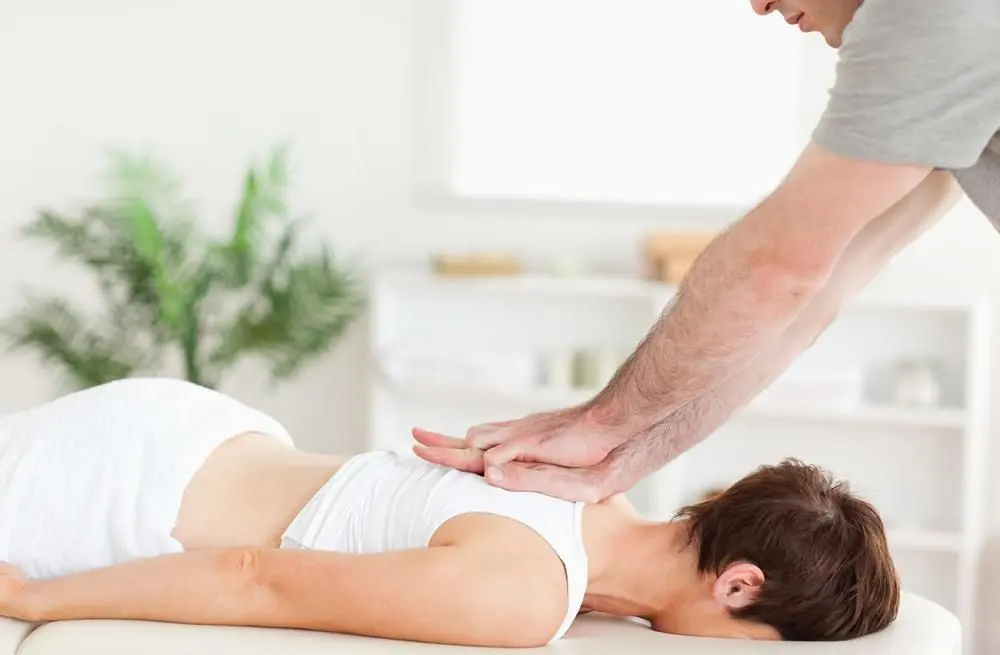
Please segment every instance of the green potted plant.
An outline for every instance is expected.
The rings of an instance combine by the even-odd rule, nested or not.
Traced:
[[[226,373],[247,357],[262,359],[274,381],[290,378],[312,359],[328,351],[363,310],[367,299],[355,264],[337,260],[326,244],[301,239],[303,223],[289,213],[288,148],[274,148],[262,165],[251,165],[246,172],[227,236],[211,238],[197,221],[172,172],[151,158],[118,153],[111,157],[109,194],[72,215],[44,209],[23,229],[24,236],[49,243],[63,260],[81,265],[95,278],[102,300],[102,311],[92,320],[65,298],[27,293],[23,308],[0,323],[0,330],[13,350],[32,352],[65,373],[74,388],[85,388],[128,376],[160,372],[168,356],[181,363],[184,378],[206,387],[218,387]]]

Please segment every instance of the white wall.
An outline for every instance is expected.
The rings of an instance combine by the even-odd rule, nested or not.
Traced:
[[[104,147],[150,147],[179,169],[213,227],[226,220],[246,158],[287,137],[294,142],[299,206],[312,214],[338,250],[362,252],[369,262],[422,260],[434,250],[474,248],[513,249],[535,263],[565,254],[623,270],[635,267],[645,231],[669,223],[663,216],[610,217],[598,214],[554,217],[513,210],[478,212],[426,208],[414,201],[416,69],[415,50],[417,0],[259,0],[90,0],[10,0],[0,5],[0,282],[0,311],[8,312],[17,301],[20,286],[27,283],[87,291],[77,279],[13,237],[12,232],[42,206],[62,206],[92,194]],[[365,431],[365,326],[361,323],[340,347],[296,382],[272,393],[258,376],[229,385],[228,390],[272,412],[288,424],[304,447],[328,452],[360,449]],[[907,252],[888,275],[1000,287],[1000,238],[967,205]],[[5,356],[0,381],[0,410],[21,408],[52,396],[53,378],[29,359]],[[986,585],[983,617],[1000,614],[1000,592]],[[994,483],[993,535],[1000,540],[1000,484]],[[995,547],[984,581],[1000,573],[1000,547]],[[992,460],[1000,465],[1000,445],[995,447]]]

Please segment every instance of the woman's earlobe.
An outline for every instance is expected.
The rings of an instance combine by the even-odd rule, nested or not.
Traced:
[[[758,566],[745,562],[739,562],[728,566],[716,580],[714,588],[714,594],[717,602],[731,609],[738,609],[748,606],[754,602],[764,583],[764,575]]]

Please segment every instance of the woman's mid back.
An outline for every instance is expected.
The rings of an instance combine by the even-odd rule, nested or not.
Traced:
[[[270,434],[276,442],[291,443],[289,435],[277,421],[220,393],[179,380],[163,379],[128,379],[82,390],[5,418],[0,443],[0,560],[16,564],[31,578],[51,577],[134,559],[181,551],[183,547],[172,535],[186,488],[213,452],[230,437],[254,431]]]
[[[198,471],[186,489],[173,535],[187,550],[240,546],[266,548],[279,548],[283,532],[306,504],[338,470],[346,459],[342,457],[302,452],[285,441],[267,434],[249,433],[231,438],[216,449]]]

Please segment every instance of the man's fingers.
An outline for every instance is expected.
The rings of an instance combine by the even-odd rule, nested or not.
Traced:
[[[482,452],[475,449],[466,448],[460,449],[448,447],[429,447],[417,444],[413,446],[413,452],[419,457],[429,462],[463,471],[482,475],[484,471]]]
[[[462,439],[414,427],[410,432],[418,444],[414,445],[413,452],[419,457],[429,462],[472,473],[483,474],[484,470],[483,455],[481,450],[471,447]]]
[[[506,426],[496,423],[491,423],[472,427],[467,432],[465,440],[466,445],[483,450],[487,450],[503,442],[508,432]]]
[[[466,444],[483,450],[487,450],[504,442],[524,430],[525,424],[530,418],[518,419],[480,424],[469,428],[465,437]]]
[[[536,453],[537,441],[527,437],[522,437],[503,442],[489,449],[482,452],[485,476],[492,482],[495,478],[498,480],[506,466],[519,458],[529,461],[536,459]]]
[[[425,446],[435,448],[447,448],[466,449],[468,445],[465,440],[456,437],[452,437],[436,432],[425,430],[421,428],[412,428],[411,433],[416,441]]]
[[[508,490],[536,492],[570,501],[580,501],[592,504],[600,502],[606,495],[603,490],[603,484],[606,476],[603,469],[598,467],[582,468],[567,468],[539,463],[511,461],[497,468],[500,477],[488,478],[491,484]]]

